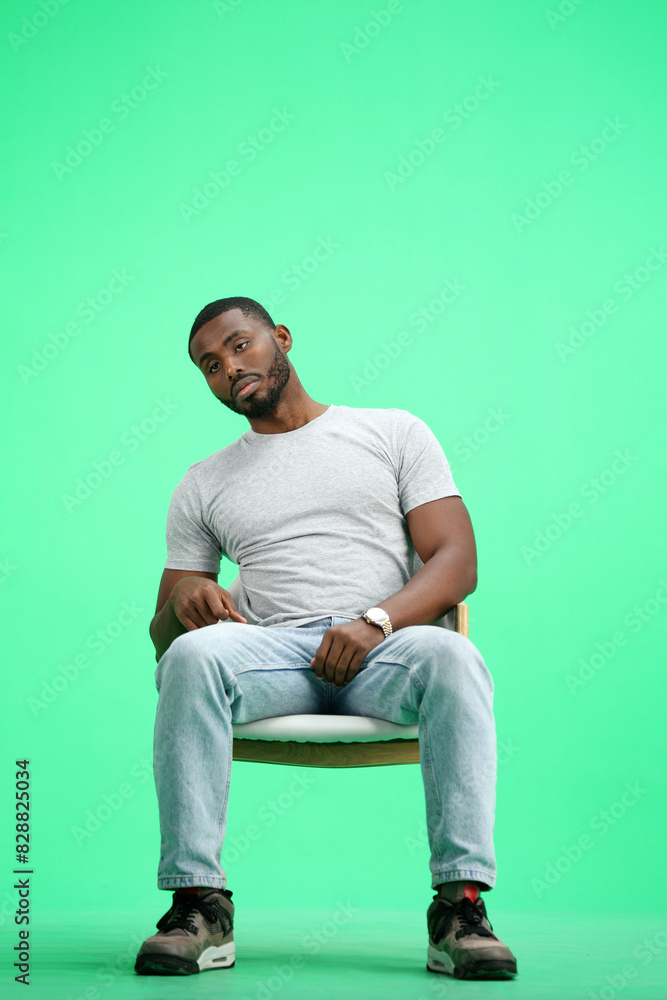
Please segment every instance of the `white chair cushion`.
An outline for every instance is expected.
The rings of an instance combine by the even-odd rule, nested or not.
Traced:
[[[302,714],[269,718],[232,726],[234,738],[241,739],[326,743],[331,742],[370,742],[397,739],[418,739],[418,725],[400,725],[384,720],[368,717],[313,714]],[[432,624],[456,631],[456,608],[452,608],[447,614]],[[241,583],[239,574],[227,589],[236,603],[240,599]]]
[[[289,741],[322,743],[337,742],[370,742],[397,739],[418,739],[418,724],[403,725],[376,718],[353,716],[317,714],[300,714],[302,715],[278,716],[241,724],[233,724],[232,729],[234,738],[276,741]]]

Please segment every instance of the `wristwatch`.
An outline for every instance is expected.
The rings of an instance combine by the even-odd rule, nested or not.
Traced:
[[[389,618],[387,614],[382,608],[376,607],[372,607],[362,616],[367,622],[381,628],[384,634],[385,638],[392,634],[393,629]]]

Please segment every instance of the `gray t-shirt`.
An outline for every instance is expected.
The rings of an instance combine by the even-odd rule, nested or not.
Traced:
[[[459,496],[447,459],[433,432],[421,419],[402,409],[360,408],[331,404],[322,414],[292,432],[263,434],[250,429],[234,442],[190,467],[173,492],[167,519],[167,568],[219,572],[221,554],[238,564],[242,587],[237,609],[249,622],[265,626],[293,626],[331,615],[356,617],[402,588],[421,564],[412,544],[405,516],[412,508],[443,497]]]

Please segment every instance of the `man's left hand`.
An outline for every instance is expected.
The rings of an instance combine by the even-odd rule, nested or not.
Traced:
[[[355,677],[368,653],[384,640],[384,634],[380,628],[367,622],[363,617],[350,622],[332,626],[325,632],[320,645],[311,663],[317,676],[321,679],[325,677],[328,682],[335,683],[336,687],[341,688]]]

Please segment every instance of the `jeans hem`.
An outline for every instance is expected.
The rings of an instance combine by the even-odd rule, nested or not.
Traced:
[[[225,880],[221,877],[201,875],[201,876],[194,875],[184,876],[166,876],[158,877],[157,882],[158,889],[169,889],[188,888],[204,886],[221,889],[226,888]]]
[[[456,881],[477,881],[485,883],[490,889],[494,887],[496,879],[494,874],[487,871],[482,871],[470,869],[455,869],[432,874],[432,888],[435,889],[442,883]]]

